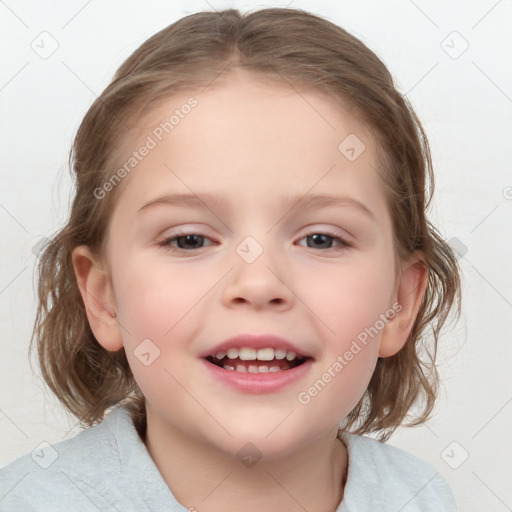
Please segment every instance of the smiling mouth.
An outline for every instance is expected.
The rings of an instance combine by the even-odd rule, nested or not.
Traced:
[[[300,366],[310,358],[296,354],[295,352],[284,350],[270,348],[256,349],[241,347],[243,348],[231,348],[226,351],[221,351],[209,356],[205,358],[208,362],[226,370],[241,373],[249,373],[253,374],[266,373],[274,373],[289,370]]]

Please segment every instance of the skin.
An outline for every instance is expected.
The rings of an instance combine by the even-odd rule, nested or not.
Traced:
[[[245,510],[334,511],[343,496],[341,481],[349,463],[345,446],[336,438],[337,426],[359,400],[367,386],[378,357],[389,357],[403,348],[412,327],[426,286],[426,271],[413,254],[398,276],[394,272],[391,220],[379,179],[375,142],[364,125],[329,98],[314,91],[297,92],[286,85],[270,85],[243,71],[234,71],[226,79],[194,94],[199,104],[126,176],[109,226],[106,255],[95,255],[84,245],[73,250],[73,263],[94,336],[107,350],[116,351],[124,347],[134,375],[147,400],[147,447],[159,470],[180,503],[201,511]],[[315,358],[309,372],[295,384],[271,394],[247,394],[231,389],[211,377],[198,355],[237,333],[272,333],[288,339]],[[358,335],[395,304],[402,308],[307,405],[296,399],[347,351]],[[372,210],[375,221],[353,206],[297,209],[286,198],[307,193],[351,196]],[[172,111],[187,101],[189,95],[171,97],[140,121],[139,144]],[[208,209],[159,203],[138,212],[145,205],[169,193],[192,193],[203,199]],[[197,241],[191,250],[158,244],[177,235],[177,228],[207,237],[203,245]],[[348,134],[356,134],[367,148],[355,161],[349,161],[337,148]],[[249,264],[235,250],[247,236],[253,237],[264,252]],[[161,353],[148,367],[133,354],[143,339],[150,339]],[[263,458],[253,467],[245,467],[235,455],[248,441],[257,447]],[[343,238],[351,246],[343,247],[334,239],[313,243],[308,234],[326,233]],[[219,205],[204,194],[223,197]]]

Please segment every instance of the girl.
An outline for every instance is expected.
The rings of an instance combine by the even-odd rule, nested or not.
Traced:
[[[320,17],[294,9],[267,9],[244,15],[235,10],[189,15],[150,38],[127,60],[85,116],[74,142],[72,160],[77,189],[68,223],[47,245],[40,262],[39,305],[34,334],[44,378],[59,400],[88,428],[69,441],[43,446],[0,471],[0,510],[205,511],[255,510],[323,511],[456,511],[454,497],[441,475],[418,458],[383,443],[415,407],[419,414],[408,424],[426,422],[436,400],[437,378],[434,361],[439,332],[455,302],[460,312],[460,272],[453,252],[426,218],[426,187],[433,188],[430,154],[423,128],[405,99],[398,93],[384,64],[356,38]],[[431,346],[425,346],[424,330],[432,326]],[[380,441],[362,435],[377,432]]]

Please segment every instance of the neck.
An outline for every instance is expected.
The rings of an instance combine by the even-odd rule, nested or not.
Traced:
[[[243,507],[244,512],[286,510],[291,512],[309,510],[321,512],[334,512],[342,500],[348,465],[347,447],[337,438],[336,432],[330,432],[292,454],[282,458],[270,460],[261,459],[254,464],[244,464],[237,458],[196,439],[191,439],[183,432],[160,425],[158,420],[148,416],[145,444],[157,467],[179,503],[192,510],[203,512],[223,512],[238,511]]]

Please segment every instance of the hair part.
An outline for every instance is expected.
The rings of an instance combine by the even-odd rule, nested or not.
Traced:
[[[109,353],[96,340],[89,325],[70,257],[75,246],[86,245],[99,255],[104,253],[110,219],[123,183],[109,191],[103,199],[96,199],[95,190],[103,186],[121,163],[123,142],[137,129],[137,121],[155,105],[179,93],[205,87],[238,67],[262,78],[327,94],[359,117],[375,136],[382,165],[379,172],[393,224],[393,241],[396,269],[416,250],[422,251],[424,264],[428,270],[428,285],[409,337],[404,347],[395,356],[379,359],[365,394],[345,419],[343,429],[361,434],[376,432],[385,440],[402,423],[415,404],[421,408],[409,425],[425,422],[434,407],[438,389],[438,377],[435,362],[439,335],[455,302],[460,317],[460,280],[458,263],[453,251],[427,219],[425,214],[434,190],[432,163],[427,138],[419,120],[405,97],[398,92],[386,67],[380,59],[358,39],[325,19],[298,9],[270,8],[243,15],[234,8],[218,12],[202,12],[185,17],[157,33],[141,45],[119,68],[110,84],[92,104],[78,130],[70,156],[70,165],[76,190],[68,223],[50,240],[39,261],[38,306],[32,340],[36,344],[43,377],[62,404],[86,426],[100,422],[109,407],[122,402],[131,406],[140,430],[144,430],[144,398],[133,377],[124,350]],[[433,331],[430,339],[424,334],[428,327]]]

